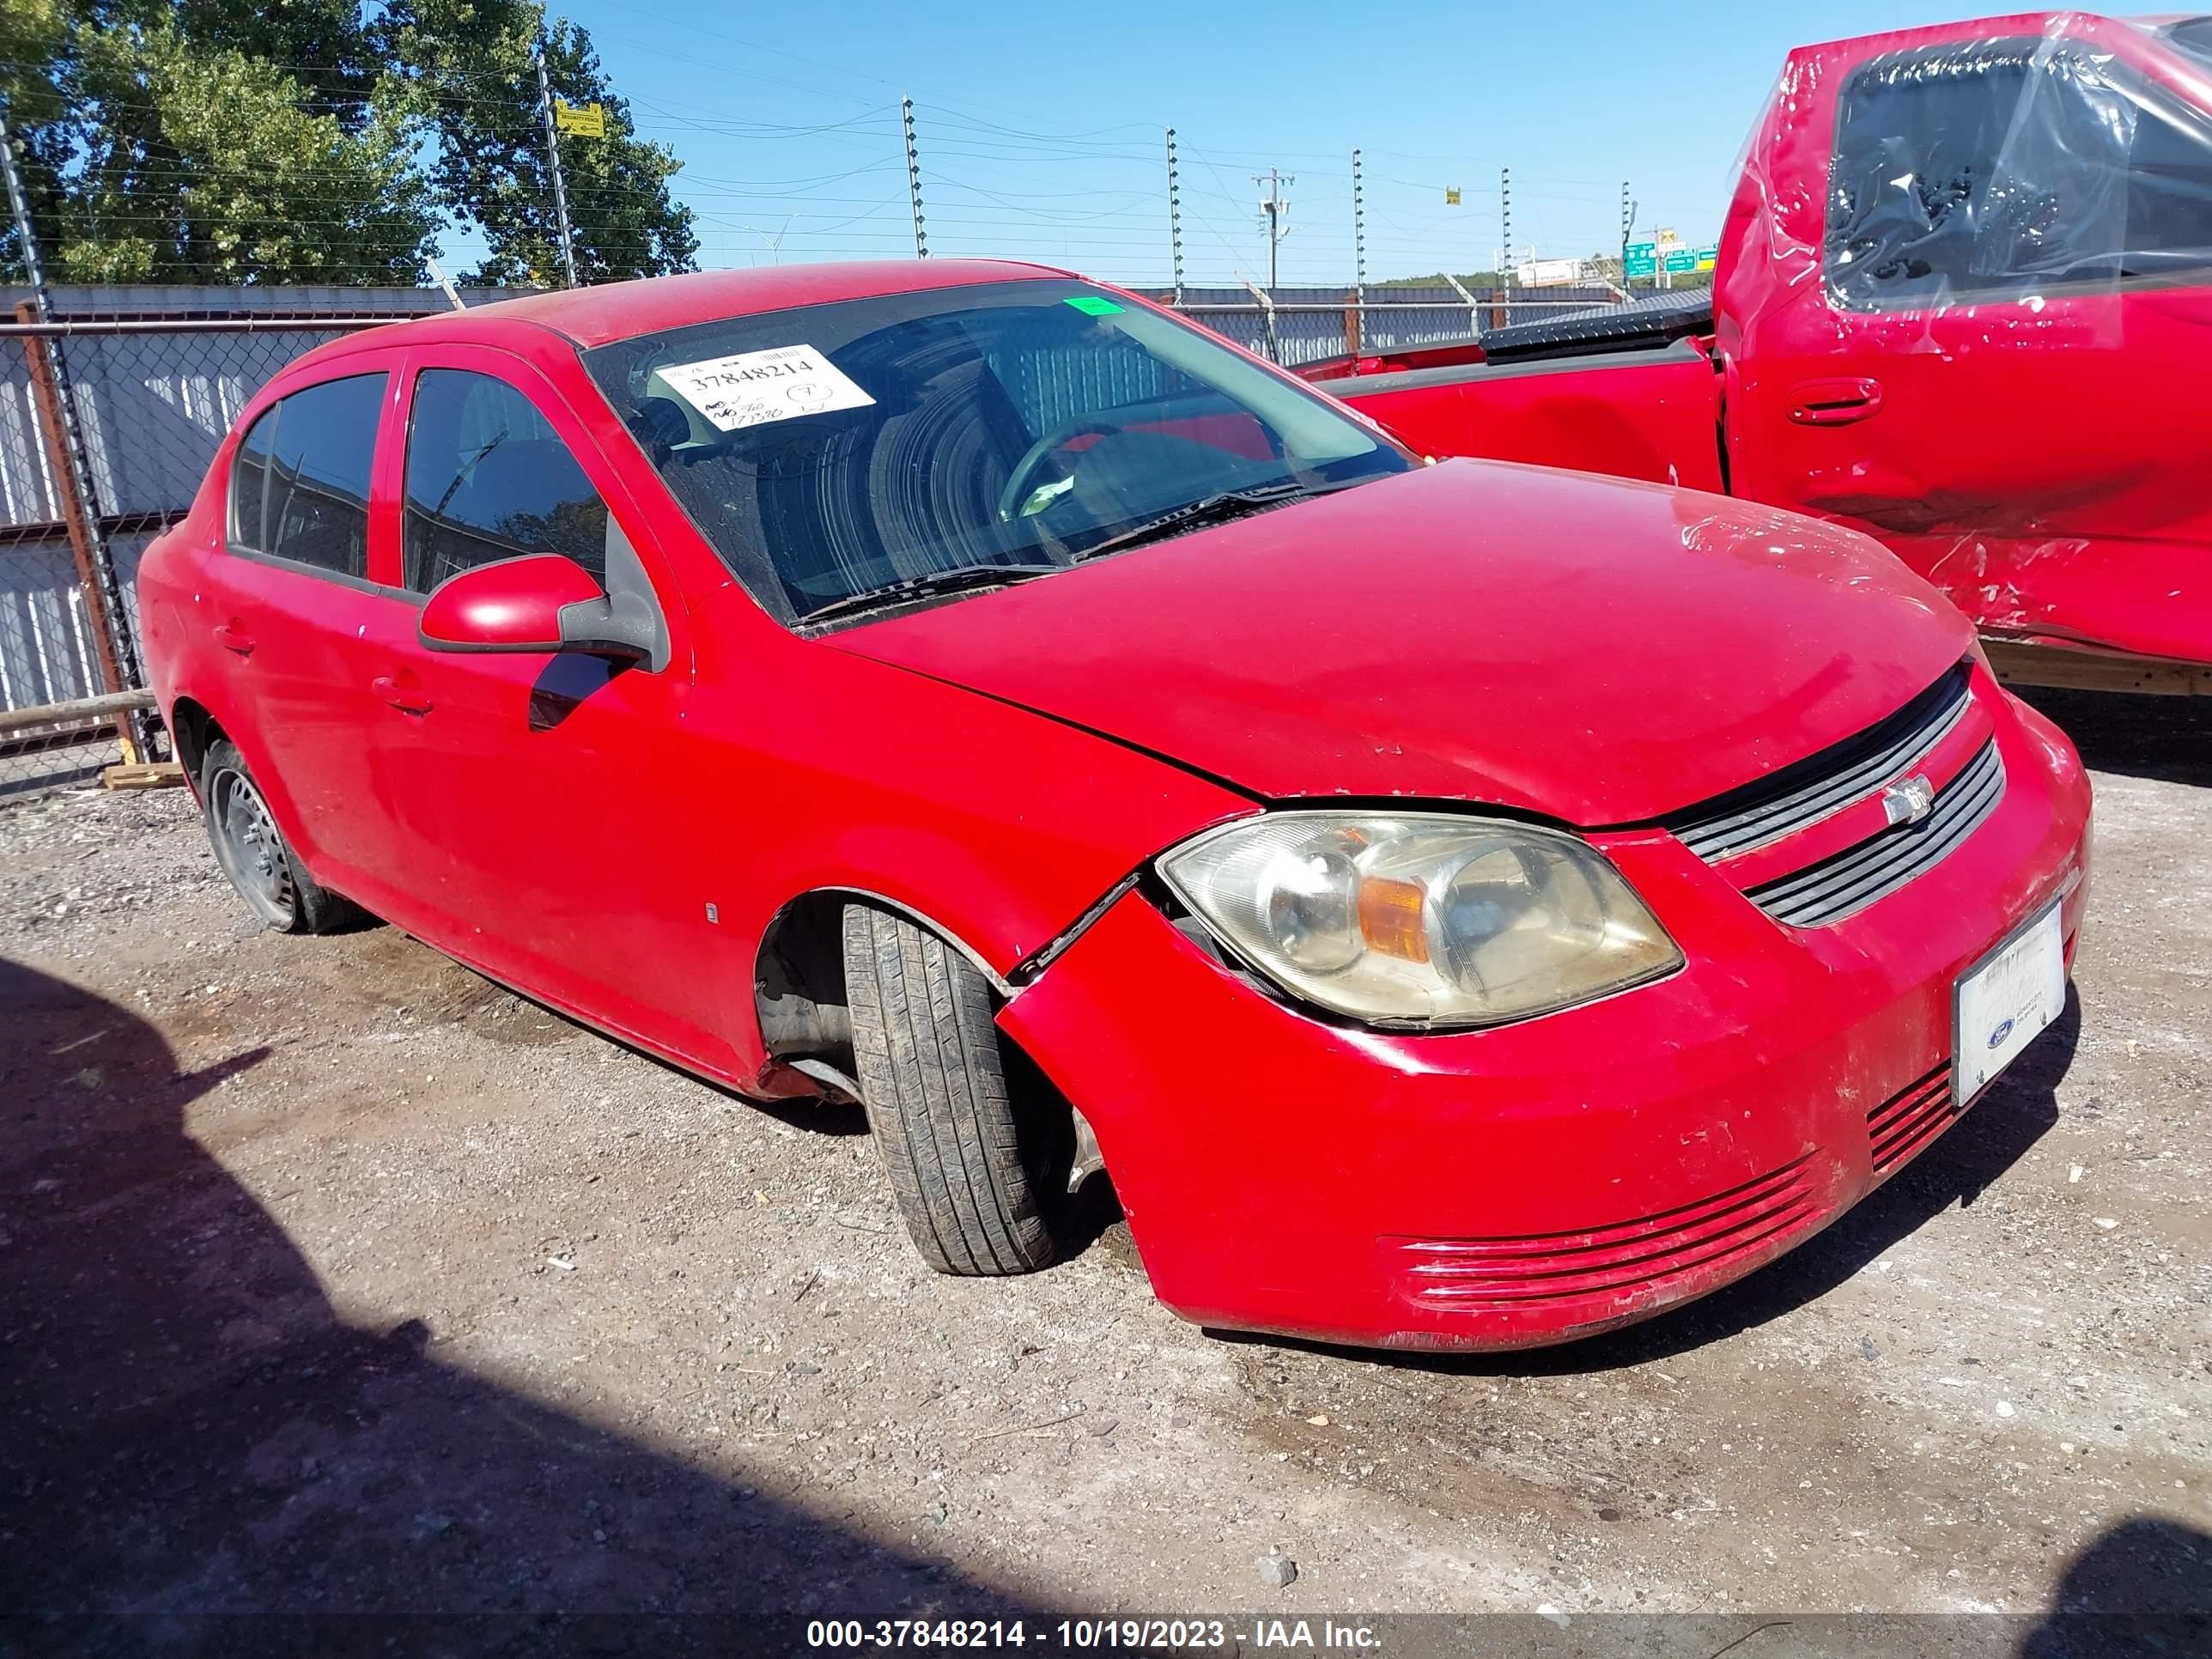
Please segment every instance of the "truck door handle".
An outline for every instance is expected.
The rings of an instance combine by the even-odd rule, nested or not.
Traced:
[[[379,698],[392,706],[410,714],[420,715],[428,713],[433,706],[433,702],[417,688],[404,684],[397,678],[387,675],[376,678],[372,684],[372,689]]]
[[[1879,412],[1884,404],[1884,389],[1877,380],[1861,377],[1839,377],[1803,381],[1791,388],[1789,419],[1795,424],[1830,426],[1845,424],[1868,418]]]
[[[213,636],[220,646],[242,657],[250,655],[255,648],[255,641],[234,623],[225,623],[214,627]]]

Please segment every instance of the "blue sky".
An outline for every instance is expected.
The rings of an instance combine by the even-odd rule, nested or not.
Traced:
[[[1251,175],[1273,164],[1295,178],[1281,267],[1284,283],[1348,282],[1353,265],[1349,151],[1363,149],[1369,278],[1488,266],[1500,241],[1499,169],[1512,168],[1512,243],[1517,252],[1581,256],[1618,243],[1621,181],[1640,203],[1639,227],[1670,226],[1701,242],[1717,231],[1735,157],[1790,46],[1958,15],[1890,0],[1778,0],[1765,6],[1592,2],[1503,9],[1425,3],[1327,5],[1310,0],[1192,6],[932,3],[702,4],[670,0],[552,0],[587,30],[646,135],[672,146],[685,164],[677,191],[697,213],[705,266],[912,253],[898,98],[914,98],[931,252],[1032,257],[1131,283],[1165,282],[1170,268],[1163,127],[1178,131],[1187,279],[1196,284],[1265,276],[1266,251]]]

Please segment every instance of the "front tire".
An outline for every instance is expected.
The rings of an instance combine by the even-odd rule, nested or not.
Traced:
[[[204,817],[216,861],[253,915],[273,931],[319,935],[359,921],[362,914],[349,902],[315,884],[277,825],[263,794],[236,746],[223,738],[210,744],[202,766],[200,787]]]
[[[856,1068],[865,1107],[903,1219],[919,1252],[934,1270],[956,1276],[1003,1275],[1035,1271],[1051,1263],[1056,1249],[1044,1206],[1054,1168],[1072,1153],[1072,1117],[1003,1044],[994,1022],[991,987],[982,974],[943,941],[899,916],[853,904],[842,913],[843,954]]]

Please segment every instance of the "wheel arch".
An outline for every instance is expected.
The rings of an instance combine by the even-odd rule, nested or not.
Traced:
[[[775,912],[761,935],[754,961],[755,1017],[762,1027],[763,1051],[775,1058],[776,1044],[769,1034],[777,1000],[797,995],[817,1005],[842,1006],[846,1001],[842,920],[846,906],[857,903],[899,915],[927,932],[969,961],[988,981],[1001,1000],[1010,1000],[1018,993],[981,951],[939,919],[908,902],[861,885],[829,884],[814,886],[787,899]]]
[[[198,793],[199,777],[208,748],[214,741],[228,738],[229,733],[204,703],[189,695],[179,695],[172,704],[166,719],[176,757],[193,792]]]

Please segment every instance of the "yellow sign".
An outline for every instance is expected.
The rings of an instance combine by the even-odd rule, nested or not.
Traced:
[[[1462,193],[1460,189],[1455,187],[1447,187],[1444,192],[1445,204],[1455,206],[1462,204]]]
[[[557,98],[555,101],[555,125],[562,132],[596,137],[605,137],[605,125],[604,106],[596,101],[586,106],[574,106]]]

